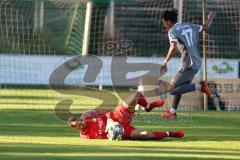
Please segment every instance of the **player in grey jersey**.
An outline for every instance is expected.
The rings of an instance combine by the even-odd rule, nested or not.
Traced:
[[[160,72],[167,72],[167,62],[171,59],[177,48],[178,48],[181,55],[181,63],[179,69],[173,78],[171,82],[171,89],[170,93],[173,97],[172,108],[166,111],[162,114],[163,118],[172,119],[176,119],[176,112],[180,101],[182,96],[182,94],[197,90],[200,90],[208,95],[209,99],[211,96],[211,92],[208,87],[207,81],[201,81],[200,83],[192,84],[191,83],[202,64],[200,55],[199,50],[199,33],[203,30],[207,30],[210,26],[212,22],[216,15],[214,12],[210,12],[207,19],[206,23],[202,25],[198,25],[190,23],[177,23],[177,10],[171,9],[173,10],[167,10],[162,14],[161,18],[165,28],[168,29],[168,34],[170,45],[167,55],[164,61],[163,65],[160,69]]]

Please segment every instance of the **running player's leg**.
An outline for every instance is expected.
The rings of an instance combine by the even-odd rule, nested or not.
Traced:
[[[162,115],[163,118],[166,119],[176,119],[176,112],[182,96],[182,94],[193,91],[197,89],[201,89],[201,85],[199,84],[191,84],[191,83],[197,72],[197,70],[195,70],[188,68],[190,69],[183,70],[179,70],[175,75],[172,80],[171,84],[172,88],[170,92],[171,95],[173,95],[172,108],[169,110],[165,111]]]
[[[197,70],[195,70],[188,68],[190,69],[188,69],[181,71],[181,70],[177,72],[175,76],[173,77],[172,82],[173,89],[170,92],[171,95],[178,95],[190,92],[196,90],[196,86],[198,90],[201,87],[200,84],[197,84],[197,87],[196,84],[191,84],[192,81],[197,73]]]
[[[200,83],[192,84],[191,83],[197,73],[197,70],[188,69],[183,71],[178,71],[174,78],[173,78],[172,82],[173,88],[170,93],[173,95],[178,95],[186,93],[197,90],[200,90],[208,95],[209,98],[211,98],[211,92],[206,81],[201,81]]]

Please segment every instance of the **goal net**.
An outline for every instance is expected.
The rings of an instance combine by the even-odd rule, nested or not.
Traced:
[[[52,109],[63,100],[71,100],[73,107],[87,107],[91,109],[101,104],[108,106],[114,106],[119,103],[119,99],[123,99],[131,92],[135,92],[139,81],[139,77],[148,73],[156,74],[166,55],[169,45],[167,33],[162,24],[160,17],[162,11],[169,8],[178,7],[175,0],[134,0],[120,1],[106,0],[102,1],[98,0],[90,1],[84,0],[0,0],[0,94],[1,98],[0,107],[16,109],[21,108],[29,108]],[[214,10],[218,15],[207,35],[206,47],[207,57],[207,75],[209,80],[217,83],[217,90],[229,110],[237,110],[233,108],[239,105],[239,54],[240,34],[239,1],[231,0],[206,0],[206,11]],[[202,1],[184,0],[182,6],[181,20],[201,24],[202,20]],[[202,95],[196,93],[184,97],[180,105],[185,106],[194,106],[202,109]],[[177,56],[170,61],[169,70],[163,77],[169,81],[172,75],[176,72],[179,61]],[[199,105],[197,107],[194,97],[199,100]],[[98,86],[103,87],[103,91],[99,91]],[[166,105],[170,104],[172,100],[168,99]],[[81,56],[87,54],[89,58]]]
[[[24,108],[35,108],[46,109],[53,108],[61,98],[71,97],[64,95],[49,89],[49,79],[54,69],[75,55],[81,55],[82,51],[84,30],[86,9],[86,1],[66,0],[46,0],[42,1],[28,0],[1,0],[0,3],[0,82],[0,93],[1,99],[0,104],[0,108],[11,108],[15,109]],[[75,103],[74,104],[79,105],[79,103]]]
[[[240,43],[239,45],[240,40],[239,36],[240,32],[240,1],[228,0],[206,0],[206,14],[211,11],[215,11],[217,15],[210,29],[206,34],[206,40],[207,68],[207,76],[208,80],[216,86],[213,90],[218,92],[224,105],[226,110],[233,111],[239,111],[240,102],[239,99],[239,90],[240,84],[239,77]],[[202,8],[201,10],[202,3],[201,1],[185,0],[183,7],[184,14],[183,15],[188,17],[182,17],[186,21],[190,21],[196,23],[201,24],[202,18]]]
[[[116,2],[112,1],[92,1],[89,33],[88,46],[88,55],[95,55],[94,60],[100,58],[100,66],[103,62],[102,70],[94,80],[88,79],[89,83],[83,80],[87,69],[86,64],[81,65],[77,62],[84,59],[78,59],[83,53],[84,38],[86,30],[87,5],[89,1],[79,0],[44,0],[40,1],[28,0],[1,0],[0,5],[0,65],[1,105],[4,108],[53,108],[61,99],[74,98],[74,105],[79,106],[96,106],[102,101],[110,103],[104,105],[117,105],[118,101],[112,93],[105,92],[98,96],[100,93],[95,90],[80,91],[80,93],[63,93],[56,88],[57,85],[61,86],[65,84],[69,84],[77,87],[86,85],[95,86],[101,85],[106,86],[113,86],[111,71],[111,56],[118,55],[140,57],[139,60],[144,62],[144,59],[139,56],[156,56],[163,55],[167,48],[164,44],[167,40],[166,33],[161,24],[159,17],[161,11],[167,8],[172,8],[174,3],[170,0],[157,1],[153,0],[147,1],[143,0],[135,1]],[[64,80],[62,85],[55,81],[54,73],[61,73],[56,70],[65,65],[68,66],[68,76]],[[97,66],[93,66],[90,75],[95,74]],[[121,86],[120,81],[116,78],[115,83]],[[121,64],[117,71],[123,69]],[[137,85],[136,80],[133,85]],[[129,85],[128,81],[125,85]],[[84,97],[85,101],[81,101]]]

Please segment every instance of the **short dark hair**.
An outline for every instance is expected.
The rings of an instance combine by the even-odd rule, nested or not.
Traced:
[[[177,21],[178,11],[175,9],[168,9],[166,10],[165,10],[161,16],[161,20],[162,19],[165,21],[169,20],[170,21],[174,23],[178,22]]]
[[[68,119],[68,124],[72,127],[76,127],[76,125],[72,125],[71,121],[72,122],[75,121],[80,120],[81,114],[79,115],[71,115]]]

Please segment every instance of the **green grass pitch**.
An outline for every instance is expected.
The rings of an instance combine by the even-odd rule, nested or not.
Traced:
[[[150,130],[163,130],[161,131],[182,129],[186,132],[185,137],[181,139],[174,139],[170,138],[159,141],[123,141],[93,140],[80,140],[78,133],[67,126],[66,122],[60,120],[56,118],[53,110],[54,106],[62,97],[56,93],[51,93],[47,90],[32,90],[31,94],[26,90],[10,90],[4,89],[0,91],[1,98],[0,109],[0,160],[38,160],[42,159],[53,160],[108,160],[136,160],[143,159],[154,160],[161,159],[194,160],[192,159],[207,160],[240,159],[240,119],[239,112],[192,112],[192,120],[170,122],[164,121],[151,123],[143,121],[138,122],[134,122],[134,125],[141,129]],[[99,100],[89,99],[85,97],[86,100],[78,103],[84,105],[90,104],[93,106],[101,102]],[[19,107],[20,103],[24,107]]]

